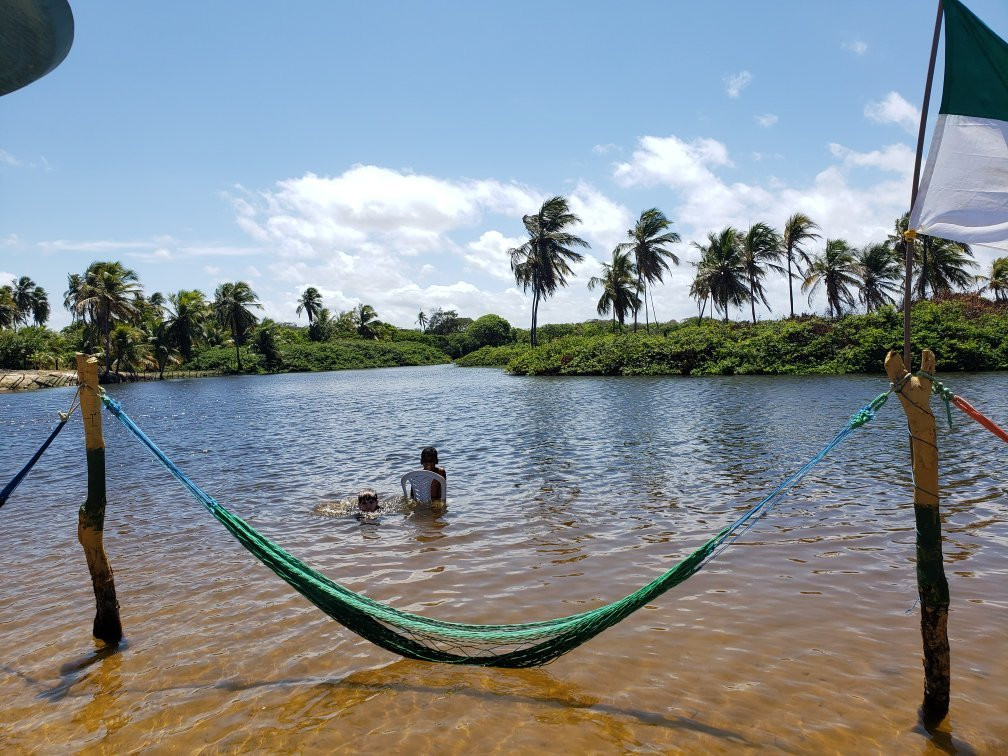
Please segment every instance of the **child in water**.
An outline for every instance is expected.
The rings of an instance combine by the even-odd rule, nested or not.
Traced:
[[[373,489],[365,488],[359,492],[357,501],[359,514],[367,515],[377,512],[379,508],[379,503],[377,494]]]
[[[446,479],[446,472],[444,468],[438,466],[438,453],[436,448],[432,446],[422,448],[420,460],[423,469],[437,474]],[[444,499],[441,483],[435,480],[431,480],[429,489],[419,490],[414,487],[412,493],[413,498],[420,502],[429,503]]]

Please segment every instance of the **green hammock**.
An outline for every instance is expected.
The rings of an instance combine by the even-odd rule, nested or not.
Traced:
[[[397,610],[343,587],[314,570],[266,538],[199,488],[141,431],[116,401],[100,392],[104,404],[248,551],[325,613],[354,632],[385,649],[405,657],[432,662],[515,668],[543,665],[591,639],[694,574],[722,548],[726,547],[761,517],[820,460],[854,430],[869,421],[889,396],[883,393],[851,418],[849,422],[816,456],[751,509],[722,530],[664,574],[633,593],[617,601],[583,613],[545,621],[515,624],[481,625],[441,621]]]

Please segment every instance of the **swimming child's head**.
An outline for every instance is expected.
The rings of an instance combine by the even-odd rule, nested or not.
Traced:
[[[420,459],[421,465],[426,469],[432,469],[438,463],[438,453],[435,447],[431,446],[427,446],[422,449]]]
[[[373,489],[365,488],[360,491],[358,495],[358,507],[361,512],[373,512],[377,511],[379,507],[377,494]]]

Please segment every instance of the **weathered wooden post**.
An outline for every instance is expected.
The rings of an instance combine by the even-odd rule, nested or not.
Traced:
[[[92,580],[96,601],[96,614],[93,626],[93,636],[110,644],[117,644],[122,638],[122,630],[112,571],[103,544],[103,533],[106,503],[105,448],[102,430],[101,403],[98,394],[98,360],[77,352],[76,361],[80,391],[80,402],[85,434],[88,479],[86,500],[79,510],[78,527],[78,539],[83,548]]]
[[[925,725],[937,724],[948,714],[950,699],[950,652],[947,630],[947,620],[950,601],[948,584],[944,573],[938,487],[938,454],[935,419],[930,409],[932,382],[926,376],[912,376],[902,383],[899,396],[908,421],[911,442],[916,532],[917,581],[921,610],[921,628],[924,656],[923,662],[925,678],[924,697],[921,712]],[[890,351],[885,361],[885,367],[890,381],[898,385],[906,378],[907,368],[898,352]],[[923,350],[922,371],[934,376],[936,362],[935,355],[929,350]]]

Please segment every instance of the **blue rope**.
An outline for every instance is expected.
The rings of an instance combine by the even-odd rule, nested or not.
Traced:
[[[846,439],[853,431],[871,421],[896,387],[891,385],[889,391],[880,394],[851,417],[846,426],[835,435],[821,450],[796,472],[786,479],[758,503],[725,529],[725,532],[733,534],[708,558],[713,559],[751,528],[774,507],[778,504],[785,494],[797,484],[831,451]]]
[[[101,388],[98,393],[101,400],[109,411],[143,443],[170,473],[186,487],[194,498],[204,505],[211,514],[215,513],[220,507],[217,501],[206,493],[183,473],[132,420],[122,408],[121,404],[107,395]]]
[[[0,492],[0,508],[4,505],[10,496],[20,484],[41,457],[46,450],[66,424],[66,419],[62,419],[49,436],[28,462]]]

